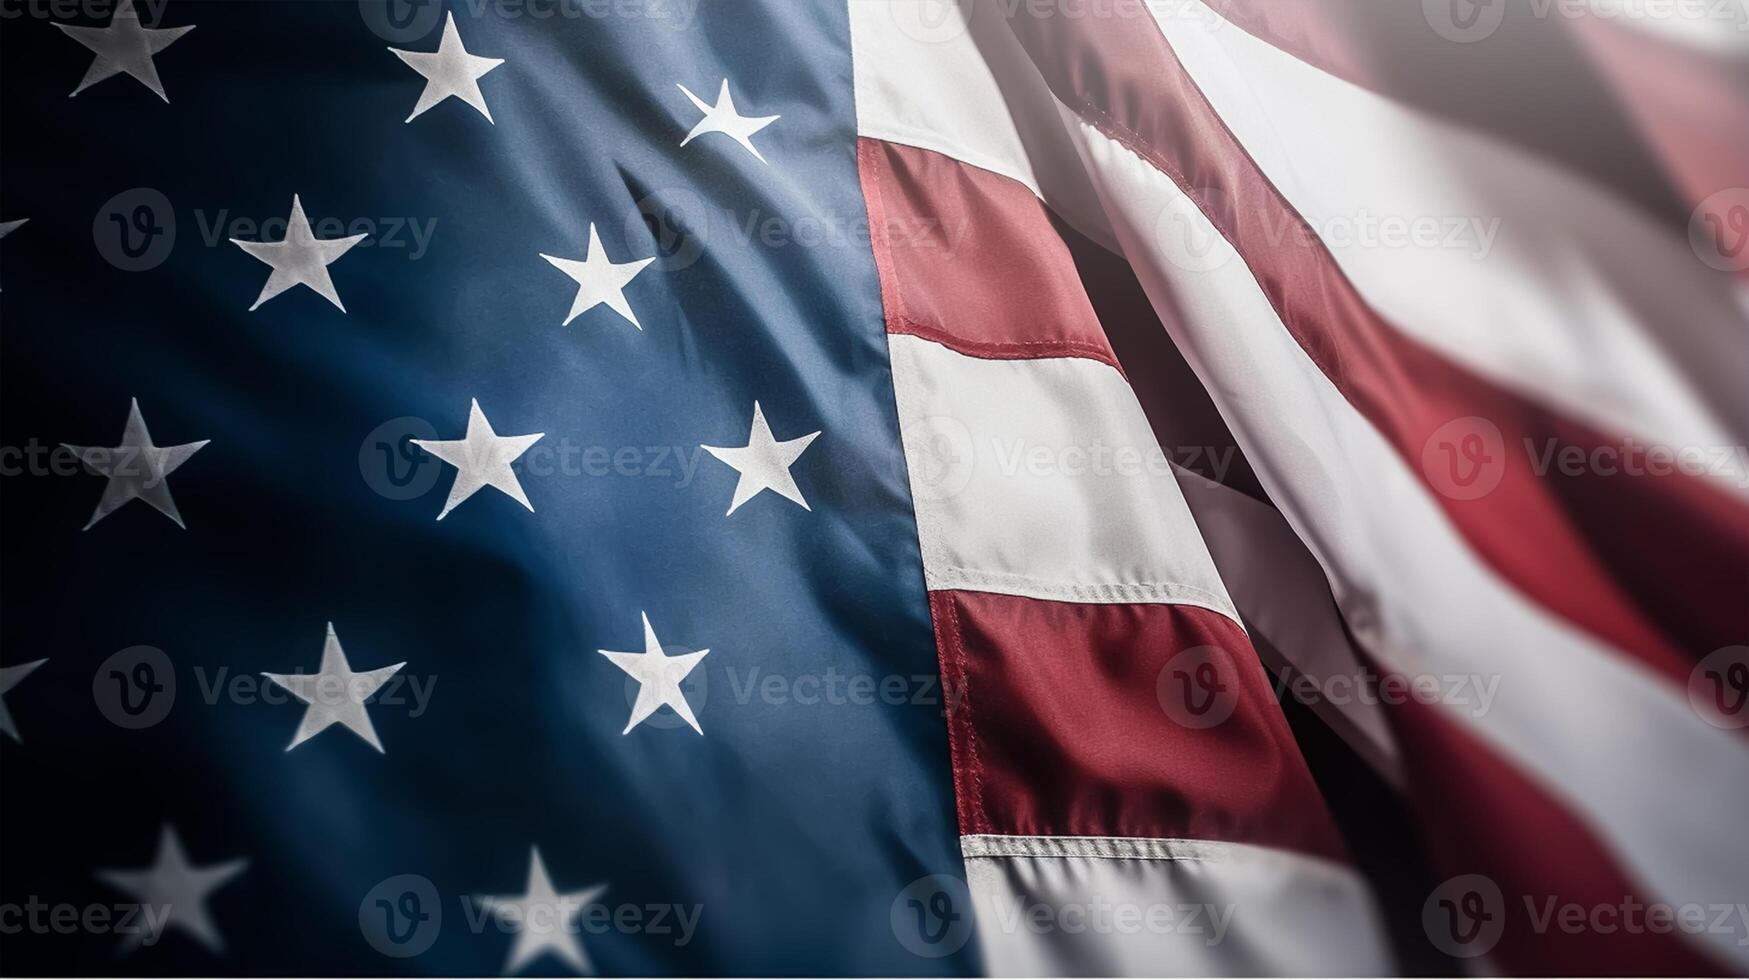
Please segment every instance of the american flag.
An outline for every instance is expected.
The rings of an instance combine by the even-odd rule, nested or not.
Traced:
[[[0,0],[0,542],[0,973],[17,974],[1235,975],[1440,973],[1743,974],[1749,958],[1749,8],[1719,0]]]

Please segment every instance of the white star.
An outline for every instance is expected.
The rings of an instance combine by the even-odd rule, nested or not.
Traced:
[[[578,972],[587,974],[593,971],[570,922],[607,889],[605,885],[595,885],[576,892],[558,893],[552,883],[538,849],[531,849],[531,860],[525,894],[517,898],[485,896],[476,899],[485,911],[499,915],[502,922],[518,931],[505,970],[506,975],[515,973],[545,952],[552,952]]]
[[[811,511],[789,470],[791,466],[821,432],[817,431],[798,438],[781,441],[775,440],[756,400],[748,446],[740,447],[700,447],[740,472],[740,477],[727,513],[731,515],[741,506],[762,491],[770,489]]]
[[[646,614],[642,613],[645,649],[642,653],[599,650],[597,651],[639,682],[640,688],[628,722],[621,734],[626,734],[664,705],[668,705],[702,736],[702,730],[679,685],[708,653],[709,649],[671,656],[665,655]]]
[[[290,750],[336,723],[341,723],[381,753],[385,752],[363,703],[404,666],[405,662],[364,672],[354,672],[350,667],[333,626],[329,622],[318,672],[314,674],[277,674],[262,672],[264,676],[307,704],[301,723],[286,751]]]
[[[256,301],[249,309],[253,311],[269,300],[298,284],[306,285],[326,298],[344,313],[345,310],[326,268],[368,235],[361,234],[335,239],[322,240],[315,238],[298,195],[294,194],[291,212],[288,218],[285,237],[280,242],[252,242],[235,239],[230,241],[259,260],[271,266],[273,270]]]
[[[167,477],[211,441],[207,440],[161,448],[153,444],[136,399],[130,401],[130,410],[120,445],[113,447],[82,447],[63,444],[64,448],[72,451],[93,474],[109,477],[105,491],[85,529],[89,528],[132,499],[142,499],[174,521],[180,527],[185,527],[168,488]]]
[[[178,927],[189,933],[212,953],[223,953],[224,943],[206,909],[206,897],[245,871],[249,862],[239,859],[203,867],[195,867],[189,861],[173,827],[167,823],[163,828],[156,857],[150,867],[137,870],[98,870],[96,876],[110,886],[134,896],[147,914],[147,921],[163,927]],[[137,930],[124,941],[121,951],[129,952],[147,938],[155,942],[160,934],[147,937]]]
[[[137,79],[167,103],[168,98],[156,69],[153,56],[193,29],[194,25],[165,29],[148,29],[141,25],[132,0],[121,0],[108,26],[104,28],[79,27],[59,24],[55,26],[94,53],[96,58],[71,96],[75,96],[90,86],[119,73],[125,73]]]
[[[511,467],[512,463],[543,437],[544,433],[509,436],[497,435],[476,400],[472,399],[466,435],[462,440],[433,440],[411,439],[411,443],[457,468],[457,475],[445,504],[437,519],[442,520],[450,511],[485,486],[492,486],[519,502],[530,511],[534,510]]]
[[[3,697],[33,671],[46,662],[46,658],[0,669],[0,732],[21,743],[22,739],[4,702]]]
[[[742,116],[736,108],[731,95],[728,81],[724,78],[715,107],[707,104],[683,85],[676,84],[686,97],[700,110],[706,114],[681,142],[682,148],[698,136],[719,131],[737,141],[763,163],[767,162],[750,140],[752,136],[781,117],[777,115],[758,117]]]
[[[405,63],[426,78],[426,85],[412,113],[404,122],[409,122],[447,98],[454,96],[472,106],[492,123],[492,117],[477,80],[504,63],[504,59],[475,56],[465,50],[455,25],[453,13],[448,13],[439,49],[432,54],[389,48]]]
[[[654,258],[639,259],[624,263],[614,263],[605,254],[595,224],[590,223],[588,251],[583,261],[559,258],[542,253],[541,257],[573,279],[580,287],[563,326],[567,326],[581,314],[603,303],[641,330],[641,324],[627,302],[623,290]]]

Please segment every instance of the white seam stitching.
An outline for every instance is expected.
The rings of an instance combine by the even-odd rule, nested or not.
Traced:
[[[1023,586],[1032,589],[1024,595],[1040,598],[1062,598],[1076,601],[1105,603],[1138,601],[1133,597],[1123,596],[1113,599],[1103,597],[1113,591],[1126,590],[1164,596],[1166,604],[1187,604],[1206,608],[1227,617],[1243,628],[1236,609],[1223,597],[1192,585],[1173,582],[1114,582],[1074,583],[1040,579],[1014,573],[984,571],[955,565],[926,563],[925,571],[932,590],[959,587],[971,587],[976,591],[997,591],[1003,594],[1016,594],[1009,590]],[[1147,599],[1143,602],[1161,602],[1161,599]],[[978,585],[994,587],[980,590]]]
[[[961,855],[966,859],[986,858],[1124,860],[1217,863],[1241,860],[1257,863],[1288,864],[1344,880],[1352,880],[1357,873],[1353,869],[1323,857],[1264,846],[1231,842],[1175,838],[983,835],[961,835]]]

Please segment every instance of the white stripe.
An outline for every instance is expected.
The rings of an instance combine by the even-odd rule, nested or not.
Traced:
[[[992,975],[1219,976],[1338,974],[1367,976],[1393,973],[1377,914],[1364,883],[1350,870],[1327,861],[1275,849],[1223,842],[1166,839],[966,836],[961,842],[986,970]]]
[[[1202,2],[1188,1],[1151,8],[1185,68],[1262,171],[1312,226],[1368,303],[1410,337],[1507,388],[1612,432],[1673,448],[1700,447],[1717,453],[1716,483],[1749,497],[1749,473],[1733,448],[1749,434],[1749,350],[1743,345],[1744,327],[1718,274],[1697,259],[1685,239],[1602,189],[1533,154],[1427,115],[1309,65],[1242,30],[1220,25]]]
[[[849,0],[858,135],[931,150],[1018,181],[1046,200],[1057,214],[1087,237],[1110,246],[1113,241],[1090,185],[1078,174],[1075,153],[1057,120],[1048,88],[1002,16],[1002,4],[977,0]],[[1052,190],[1041,194],[1041,183]]]
[[[1490,710],[1478,715],[1446,705],[1448,715],[1569,802],[1657,898],[1676,904],[1737,903],[1749,891],[1749,849],[1742,846],[1741,829],[1749,819],[1749,749],[1739,736],[1705,725],[1676,686],[1555,619],[1500,580],[1469,549],[1414,474],[1378,431],[1354,410],[1287,331],[1245,265],[1235,259],[1193,275],[1174,265],[1150,230],[1167,209],[1187,221],[1200,214],[1170,179],[1063,108],[1065,123],[1075,131],[1119,237],[1156,306],[1170,295],[1183,315],[1166,319],[1175,340],[1214,397],[1272,498],[1320,560],[1354,635],[1388,665],[1405,673],[1500,679]],[[1729,962],[1749,966],[1749,951],[1728,936],[1708,934],[1698,938]],[[1205,218],[1198,233],[1230,250]]]
[[[910,473],[926,580],[929,589],[965,589],[1074,602],[1167,602],[1199,605],[1238,620],[1170,468],[1127,381],[1110,365],[1088,359],[991,360],[966,356],[934,342],[907,335],[890,335],[889,342],[902,437]]]

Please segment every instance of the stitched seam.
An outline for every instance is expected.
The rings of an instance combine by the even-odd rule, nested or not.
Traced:
[[[916,320],[907,316],[896,317],[903,325],[913,330],[934,332],[965,344],[993,348],[1026,348],[1041,347],[1074,349],[1094,352],[1102,358],[1111,356],[1101,346],[1090,342],[1065,339],[1057,340],[1036,340],[988,341],[960,338],[943,328]]]
[[[982,767],[978,749],[976,729],[972,722],[968,662],[962,637],[957,604],[951,594],[943,594],[951,636],[951,641],[960,676],[959,706],[962,712],[962,727],[967,748],[969,787],[969,810],[974,817],[977,830],[991,827],[983,792]]]
[[[1088,601],[1088,595],[1115,590],[1133,589],[1171,596],[1167,604],[1186,603],[1205,607],[1237,621],[1237,614],[1229,599],[1195,586],[1169,582],[1105,582],[1093,584],[1066,583],[1034,578],[1013,573],[991,572],[954,565],[941,565],[934,571],[933,577],[937,579],[939,588],[953,588],[972,583],[991,585],[1009,584],[1034,586],[1037,591],[1067,596],[1076,601]],[[938,582],[944,576],[956,577],[962,581]]]
[[[1271,846],[1186,838],[1082,837],[983,834],[962,836],[961,851],[967,859],[1063,859],[1168,861],[1219,864],[1240,861],[1256,865],[1287,865],[1335,879],[1350,880],[1355,873],[1352,868],[1323,856]]]
[[[948,731],[956,818],[963,836],[977,832],[972,813],[972,766],[963,730],[963,701],[944,700],[947,707],[945,722]],[[951,676],[963,692],[963,682],[959,678],[961,669],[949,636],[953,626],[949,621],[950,613],[939,606],[950,601],[946,593],[928,592],[930,609],[933,620],[939,667],[945,688]]]
[[[859,163],[867,163],[866,172],[859,165],[859,176],[863,176],[865,195],[870,213],[869,236],[877,270],[877,282],[881,295],[886,330],[891,333],[892,322],[906,320],[896,269],[893,264],[889,243],[886,234],[886,213],[881,177],[883,163],[879,160],[873,143],[865,140],[859,144]]]
[[[1015,359],[1036,357],[1035,351],[1055,352],[1079,358],[1094,360],[1122,371],[1113,354],[1099,345],[1091,342],[1070,340],[1014,341],[984,341],[961,337],[935,325],[921,322],[902,314],[888,318],[888,328],[890,332],[904,333],[933,341],[964,355],[993,359],[1005,353],[1015,354]]]

